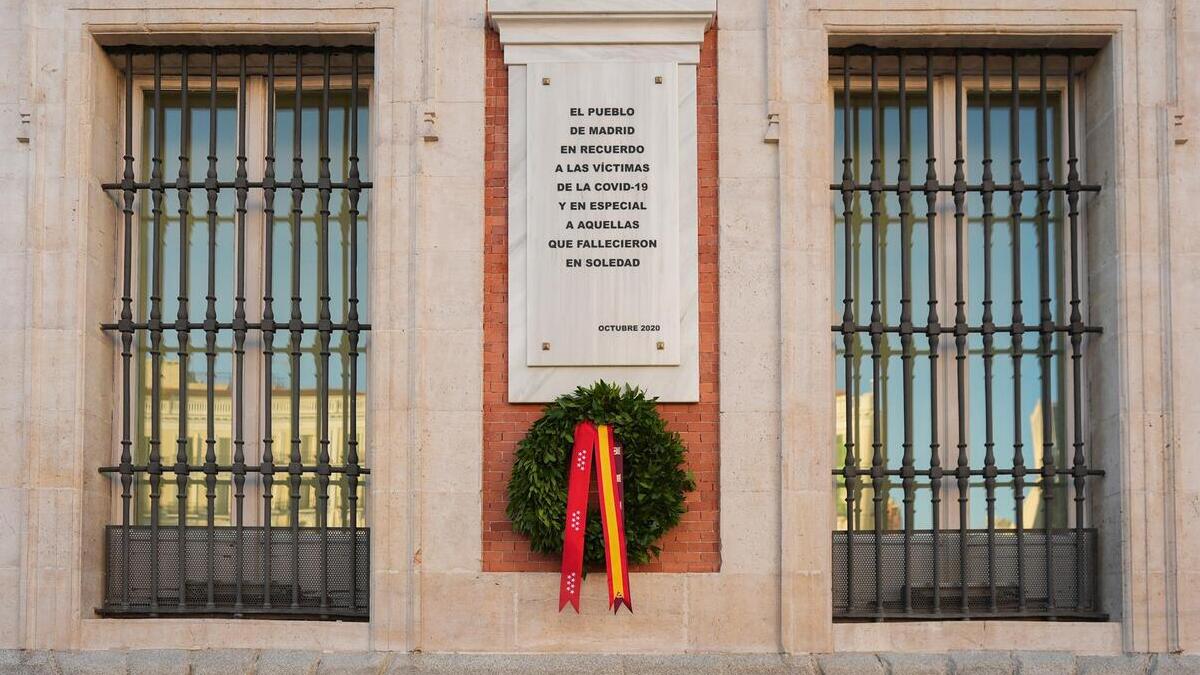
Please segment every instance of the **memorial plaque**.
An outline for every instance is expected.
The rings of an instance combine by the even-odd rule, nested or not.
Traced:
[[[662,402],[700,401],[697,73],[701,42],[715,10],[715,0],[673,0],[645,21],[634,15],[648,6],[639,0],[639,11],[620,17],[565,0],[490,0],[491,20],[498,30],[508,72],[508,267],[508,401],[516,403],[545,402],[601,379],[638,386]]]
[[[667,366],[680,364],[681,345],[678,67],[673,63],[605,63],[530,63],[525,92],[527,125],[527,215],[524,270],[510,270],[526,276],[526,353],[529,366]]]

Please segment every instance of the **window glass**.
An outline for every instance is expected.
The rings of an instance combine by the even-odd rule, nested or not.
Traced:
[[[156,258],[159,262],[162,322],[175,323],[181,294],[188,296],[187,320],[202,323],[207,308],[209,227],[207,191],[193,188],[186,231],[181,224],[178,189],[182,132],[180,91],[163,91],[163,175],[166,186],[161,229],[156,253],[151,199],[139,199],[136,310],[139,321],[149,319]],[[207,524],[208,508],[204,473],[208,422],[206,336],[202,329],[190,331],[182,397],[178,333],[169,326],[162,338],[159,452],[164,466],[176,463],[181,418],[185,426],[187,460],[195,469],[189,474],[185,504],[187,524]],[[356,273],[359,321],[369,323],[369,189],[360,193],[355,269],[351,267],[351,205],[344,189],[331,191],[328,239],[330,312],[333,323],[346,322],[352,269]],[[276,181],[282,186],[275,194],[271,252],[274,320],[286,322],[291,314],[293,241],[290,190],[294,121],[294,93],[280,90],[276,98]],[[351,423],[356,427],[359,461],[364,461],[367,382],[367,333],[361,333],[358,345],[355,418],[350,421],[350,346],[348,332],[335,329],[329,348],[329,455],[332,466],[346,463]],[[275,472],[271,518],[273,525],[291,525],[291,503],[285,470],[292,450],[290,336],[284,328],[276,332],[273,345],[271,433]],[[227,324],[233,320],[236,286],[236,191],[224,188],[218,193],[215,238],[216,321]],[[214,365],[213,442],[217,463],[225,467],[233,461],[233,330],[219,330]],[[299,384],[300,449],[304,465],[316,465],[319,448],[318,366],[320,354],[317,330],[306,330],[301,345]],[[310,186],[301,201],[299,294],[303,321],[316,323],[318,311],[318,191]],[[138,386],[136,392],[134,462],[148,463],[152,433],[152,359],[147,331],[137,332]],[[334,89],[330,95],[329,148],[331,181],[346,181],[350,162],[350,91]],[[218,180],[233,181],[237,165],[237,93],[218,90],[216,111]],[[190,85],[190,181],[203,181],[208,170],[210,93]],[[318,181],[320,92],[306,92],[302,102],[302,172],[305,182]],[[139,181],[150,181],[155,135],[154,101],[148,90],[143,100]],[[361,180],[370,180],[368,90],[358,94],[358,149]],[[349,495],[344,477],[335,473],[329,487],[329,526],[348,526]],[[231,472],[219,472],[213,518],[216,525],[233,525]],[[179,522],[178,489],[174,473],[162,474],[159,524]],[[306,473],[300,495],[300,526],[317,526],[317,477]],[[262,356],[261,333],[253,330],[247,335],[247,383],[261,382]],[[261,482],[256,472],[247,475],[245,507],[248,525],[262,508]],[[149,479],[137,473],[135,521],[150,522]],[[246,275],[265,283],[264,251],[246,251]],[[262,438],[244,437],[245,462],[254,465],[261,460]],[[247,298],[247,320],[256,322],[261,318],[262,298]],[[248,119],[246,133],[262,133],[266,120]],[[253,208],[246,219],[247,229],[263,227]],[[365,526],[365,501],[359,493],[358,526]],[[264,393],[246,388],[245,399],[262,399]],[[180,403],[186,397],[186,409],[181,416]]]
[[[1051,282],[1047,290],[1053,321],[1065,323],[1064,206],[1061,194],[1051,197],[1048,236],[1042,238],[1037,217],[1037,93],[1026,93],[1019,100],[1020,171],[1026,187],[1021,199],[1020,249],[1015,251],[1009,192],[997,191],[992,200],[991,297],[994,323],[1007,326],[1013,319],[1014,278],[1020,294],[1023,322],[1036,328],[1041,312],[1040,254],[1046,246]],[[876,441],[887,469],[899,471],[903,462],[905,386],[900,335],[890,331],[880,339],[878,387],[870,335],[854,333],[849,348],[853,372],[847,380],[845,341],[836,334],[836,430],[834,467],[845,466],[847,436],[852,434],[859,468],[870,470]],[[1042,373],[1036,332],[1026,332],[1020,364],[1020,404],[1017,408],[1012,338],[998,331],[994,344],[992,395],[994,454],[998,468],[1012,468],[1018,419],[1026,468],[1034,471],[1043,465],[1043,415],[1051,415],[1056,466],[1069,466],[1065,434],[1066,409],[1060,403],[1067,362],[1063,335],[1055,335],[1050,373],[1051,411],[1042,410]],[[954,322],[954,206],[950,193],[941,193],[935,206],[936,289],[929,288],[930,245],[924,192],[911,193],[911,316],[916,327],[926,325],[932,289],[936,291],[938,316],[944,330]],[[864,326],[872,321],[873,234],[870,193],[856,191],[847,220],[841,193],[833,192],[835,290],[834,323],[842,321],[843,298],[851,297],[854,321]],[[904,242],[898,194],[888,189],[880,200],[882,228],[878,234],[879,309],[882,322],[893,327],[901,322]],[[851,93],[849,112],[839,91],[835,96],[834,183],[842,180],[846,124],[853,147],[852,180],[867,184],[871,178],[873,116],[870,93]],[[918,333],[913,339],[912,382],[912,456],[918,470],[929,468],[934,434],[931,400],[932,377],[927,336]],[[982,323],[984,267],[983,202],[979,193],[967,192],[964,281],[967,319],[973,327]],[[957,461],[957,410],[954,336],[942,334],[938,363],[938,437],[941,466],[952,471]],[[968,338],[966,440],[971,468],[984,466],[986,433],[983,343],[975,332]],[[898,93],[880,94],[880,167],[884,184],[896,184],[899,171],[901,121]],[[993,179],[999,184],[1010,183],[1010,95],[992,93],[990,126]],[[911,181],[924,183],[928,142],[928,100],[923,90],[907,92]],[[837,476],[834,497],[838,529],[845,530],[852,515],[855,529],[874,530],[876,515],[871,477],[859,479],[853,515],[847,513],[845,478]],[[965,152],[968,183],[978,183],[982,178],[983,128],[982,95],[967,95]],[[883,529],[904,529],[904,491],[898,476],[883,480]],[[1042,527],[1045,517],[1039,476],[1025,478],[1023,517],[1025,528]],[[1002,476],[996,487],[996,528],[1014,528],[1017,503],[1011,478]],[[931,529],[934,520],[929,479],[918,474],[914,496],[914,529]],[[968,495],[968,528],[986,528],[987,508],[982,477],[974,477]],[[941,483],[941,527],[957,527],[957,486],[952,476]],[[1061,147],[1060,100],[1051,94],[1045,126],[1051,149]],[[1051,514],[1054,526],[1066,525],[1067,479],[1058,476]],[[953,147],[938,152],[937,168],[942,185],[953,181]],[[933,123],[936,132],[954,128],[953,109],[941,111]],[[1051,152],[1050,175],[1059,183],[1065,175],[1059,151]],[[1016,254],[1021,274],[1014,274]],[[846,255],[847,227],[851,252]],[[847,259],[851,267],[847,289]]]
[[[136,312],[140,320],[149,320],[156,269],[161,290],[160,317],[164,324],[174,324],[179,316],[180,296],[187,295],[187,321],[203,322],[207,308],[209,227],[207,192],[202,189],[191,189],[185,229],[180,214],[181,194],[175,187],[180,174],[183,129],[182,92],[165,90],[161,94],[163,112],[161,170],[166,189],[162,201],[162,226],[155,251],[153,204],[149,197],[139,200]],[[208,415],[206,337],[202,330],[193,330],[188,337],[186,365],[182,388],[179,332],[169,328],[162,335],[159,385],[161,393],[159,451],[163,465],[177,462],[182,419],[187,460],[193,467],[205,462]],[[234,192],[224,189],[218,193],[215,245],[216,314],[219,322],[232,321],[235,290]],[[218,332],[214,371],[213,418],[217,463],[226,465],[231,462],[233,342],[231,331]],[[148,463],[152,434],[152,366],[150,337],[144,330],[136,333],[139,365],[135,429],[134,463]],[[211,111],[210,91],[191,88],[188,98],[191,143],[186,148],[189,161],[189,182],[204,181],[208,168]],[[237,126],[236,93],[218,90],[216,113],[217,180],[234,180]],[[146,95],[143,100],[140,181],[150,181],[156,134],[153,97]],[[204,523],[208,520],[203,473],[189,474],[185,506],[188,523]],[[179,522],[179,490],[174,473],[161,478],[160,524]],[[216,525],[229,525],[231,511],[228,497],[230,475],[219,475],[214,520]],[[149,522],[150,502],[148,477],[137,475],[137,522]],[[186,410],[181,413],[180,406],[186,399]]]
[[[333,322],[345,322],[348,309],[351,235],[350,198],[341,190],[331,191],[328,242],[330,313]],[[351,366],[349,335],[344,331],[334,331],[330,344],[329,379],[330,415],[329,454],[332,465],[344,464],[349,446],[349,370]],[[293,296],[292,277],[293,234],[291,190],[281,189],[275,195],[271,258],[276,320],[288,320]],[[318,229],[321,224],[317,190],[307,188],[301,201],[299,306],[306,321],[315,320],[318,310]],[[302,340],[299,372],[301,453],[304,465],[316,465],[318,456],[317,403],[319,345],[317,331],[306,331]],[[291,335],[282,330],[275,335],[274,347],[277,352],[272,383],[272,424],[276,461],[287,461],[292,436],[291,411],[292,372],[287,354]],[[345,181],[349,172],[351,95],[349,90],[331,91],[328,128],[331,181]],[[315,182],[319,176],[320,138],[318,133],[322,95],[318,92],[305,92],[301,101],[301,172],[306,182]],[[279,91],[276,98],[276,175],[281,184],[291,179],[295,124],[295,91]],[[357,281],[359,321],[369,322],[368,287],[368,213],[370,191],[364,191],[358,203]],[[367,379],[367,358],[360,338],[356,388],[356,423],[360,460],[364,450]],[[362,89],[358,96],[358,148],[361,179],[369,180],[369,145],[362,140],[369,137],[368,93]],[[347,526],[348,496],[345,481],[331,481],[329,489],[329,526]],[[316,475],[304,475],[302,493],[312,495],[301,503],[300,518],[301,526],[317,526]],[[290,507],[286,489],[275,491],[271,515],[273,525],[290,525]],[[358,500],[359,524],[363,523],[364,500]]]

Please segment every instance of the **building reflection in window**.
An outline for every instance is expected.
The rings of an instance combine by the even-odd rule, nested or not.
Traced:
[[[203,322],[207,305],[209,225],[207,195],[203,189],[192,189],[186,240],[181,242],[180,196],[174,185],[180,169],[181,97],[178,91],[164,91],[163,175],[166,183],[158,256],[161,263],[161,313],[164,324],[160,385],[160,454],[164,467],[176,464],[181,420],[186,430],[184,442],[189,466],[184,513],[187,525],[207,525],[209,510],[203,466],[210,440],[219,466],[228,467],[233,462],[233,331],[217,332],[212,409],[213,434],[210,439],[205,331],[192,329],[186,349],[187,372],[181,380],[179,337],[174,327],[181,295],[187,298],[189,321]],[[294,290],[298,290],[305,322],[317,321],[318,197],[316,189],[305,189],[302,204],[300,289],[292,289],[291,270],[292,246],[290,179],[295,95],[283,89],[276,94],[276,180],[282,185],[273,202],[271,283],[275,321],[287,322]],[[303,465],[316,466],[319,448],[318,344],[316,331],[306,329],[301,347],[299,382],[292,383],[288,351],[289,336],[285,327],[275,334],[271,389],[270,433],[275,471],[270,518],[273,525],[291,525],[291,508],[286,470],[292,448],[291,387],[299,387],[300,452]],[[356,427],[359,463],[366,463],[367,369],[369,334],[363,332],[358,349],[355,418],[350,420],[350,343],[346,331],[333,331],[329,362],[329,453],[331,465],[346,464],[351,425]],[[330,312],[333,322],[346,321],[350,273],[357,274],[360,322],[369,322],[368,264],[369,190],[359,201],[357,269],[351,270],[349,200],[343,189],[330,194],[329,237]],[[236,292],[235,190],[218,192],[215,245],[216,308],[219,322],[232,321]],[[244,397],[247,404],[244,445],[245,462],[252,467],[261,463],[266,430],[262,335],[254,329],[247,336]],[[134,463],[145,466],[150,454],[152,395],[150,343],[144,331],[137,338]],[[262,316],[266,256],[262,205],[257,218],[247,217],[247,319],[254,323]],[[334,89],[330,95],[329,148],[331,181],[344,181],[349,171],[350,91]],[[217,92],[217,169],[219,181],[233,181],[236,167],[237,88]],[[149,198],[139,200],[136,309],[138,320],[146,320],[151,312],[153,217]],[[189,86],[191,179],[203,181],[209,152],[210,93]],[[318,170],[320,92],[306,92],[302,102],[304,180],[315,182]],[[234,500],[230,471],[222,469],[217,478],[212,516],[215,525],[234,525]],[[349,497],[345,478],[335,472],[329,484],[329,527],[348,526]],[[258,474],[251,472],[245,486],[245,525],[264,525],[263,486]],[[160,525],[180,522],[176,474],[168,472],[161,477]],[[299,498],[299,525],[317,527],[317,476],[305,474]],[[135,523],[150,523],[149,477],[139,472],[135,484]],[[149,159],[154,137],[153,103],[147,95],[142,104],[142,154]],[[358,131],[361,138],[369,138],[368,90],[359,91]],[[361,179],[369,180],[369,149],[359,144]],[[357,526],[366,527],[366,499],[360,481]],[[140,180],[150,180],[151,161],[140,161]],[[247,129],[266,129],[265,120],[249,120]],[[181,283],[180,261],[186,262],[185,282]]]

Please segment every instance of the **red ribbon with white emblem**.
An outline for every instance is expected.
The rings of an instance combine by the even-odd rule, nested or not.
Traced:
[[[590,477],[593,454],[597,464],[596,481],[599,495],[605,559],[609,592],[609,608],[616,612],[623,603],[632,613],[629,581],[623,510],[622,456],[620,447],[615,444],[611,426],[584,421],[576,425],[570,467],[560,586],[560,611],[570,603],[578,613],[584,553]]]

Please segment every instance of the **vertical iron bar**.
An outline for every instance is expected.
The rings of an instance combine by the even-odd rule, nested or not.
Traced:
[[[912,216],[910,173],[909,112],[907,102],[905,57],[903,53],[898,56],[899,78],[899,118],[900,128],[898,174],[898,192],[901,239],[902,292],[901,299],[900,334],[902,352],[903,392],[903,433],[901,477],[904,497],[904,531],[903,540],[904,570],[903,593],[904,611],[910,614],[912,610],[912,545],[915,491],[915,476],[913,446],[913,360],[914,356],[912,314],[912,271],[911,266]]]
[[[206,531],[207,576],[206,602],[209,609],[215,605],[215,562],[214,539],[217,468],[215,421],[215,374],[216,344],[218,332],[216,306],[216,263],[218,179],[217,168],[217,92],[217,50],[211,54],[210,73],[209,127],[209,143],[208,164],[206,176],[208,241],[207,260],[207,289],[204,328],[206,340],[205,352],[206,360],[206,428],[204,472],[205,476],[207,525]]]
[[[134,334],[132,301],[133,207],[136,195],[133,147],[134,100],[133,91],[133,49],[128,47],[125,53],[125,140],[124,167],[122,175],[123,251],[123,276],[120,320],[122,375],[122,429],[119,471],[121,484],[122,526],[121,607],[128,610],[130,589],[130,568],[129,561],[132,488],[134,475],[131,445],[132,388],[131,365]]]
[[[272,50],[267,52],[267,98],[266,113],[267,121],[266,150],[263,182],[264,200],[264,274],[263,309],[261,325],[264,359],[264,435],[260,474],[263,486],[263,511],[264,515],[263,534],[263,608],[272,608],[271,592],[273,487],[275,468],[273,450],[274,443],[272,406],[274,398],[273,371],[274,341],[276,329],[273,308],[273,269],[276,179],[275,172],[275,54]]]
[[[300,402],[300,367],[301,345],[304,328],[302,319],[300,278],[301,258],[302,202],[304,190],[302,174],[302,139],[303,53],[297,50],[296,59],[293,129],[293,170],[290,184],[292,200],[291,207],[292,248],[291,253],[291,312],[289,324],[290,344],[291,452],[288,470],[289,476],[289,496],[291,505],[292,561],[292,591],[291,606],[298,609],[300,592],[299,587],[299,505],[301,493],[302,465],[299,406]]]
[[[929,346],[931,416],[930,437],[930,466],[929,475],[931,488],[933,613],[938,614],[941,610],[940,551],[940,517],[942,468],[940,454],[938,408],[938,365],[941,330],[937,304],[937,234],[935,226],[937,197],[939,189],[935,155],[934,86],[933,54],[926,53],[927,146],[925,194],[927,211],[926,218],[928,246],[928,280],[929,292],[927,326]]]
[[[850,325],[854,333],[854,358],[850,391],[854,392],[853,410],[855,423],[860,419],[862,401],[859,397],[863,389],[862,363],[866,356],[865,342],[860,338],[857,322],[860,318],[860,310],[870,306],[865,300],[868,291],[863,289],[862,271],[863,267],[860,257],[864,236],[863,225],[867,218],[866,211],[856,190],[854,201],[855,208],[858,212],[851,233],[851,252],[854,276],[851,296],[854,300],[855,323]],[[856,498],[854,503],[853,528],[856,532],[863,528],[864,513],[869,506],[863,489],[868,483],[869,471],[863,470],[863,465],[869,463],[869,453],[863,452],[869,448],[869,441],[862,433],[862,427],[857,427],[856,432],[857,442],[854,449]],[[857,146],[859,139],[865,132],[857,108],[852,118],[854,140],[853,171],[856,180],[860,180],[869,173],[863,166],[869,166],[869,159],[863,159]],[[869,116],[869,99],[865,107]]]
[[[955,213],[955,280],[956,288],[954,333],[955,337],[957,398],[957,460],[955,474],[957,480],[959,515],[959,571],[961,591],[961,609],[964,614],[969,612],[969,582],[967,566],[968,514],[968,499],[970,483],[970,470],[967,441],[966,370],[968,323],[965,311],[964,274],[964,243],[966,178],[964,168],[963,88],[962,59],[961,54],[955,53],[955,142],[956,150],[953,194]]]
[[[994,186],[991,149],[991,118],[990,59],[986,52],[983,56],[983,112],[982,123],[983,147],[981,193],[982,200],[983,254],[982,340],[983,344],[985,437],[985,452],[983,473],[985,486],[985,499],[987,506],[987,542],[989,597],[989,611],[997,611],[997,595],[995,565],[995,508],[996,466],[994,450],[993,399],[994,318],[992,308],[992,239],[994,222],[993,203]]]
[[[842,331],[845,365],[845,406],[846,426],[844,448],[845,452],[843,474],[847,502],[846,565],[848,585],[847,592],[847,610],[852,609],[854,604],[854,538],[858,476],[858,462],[855,444],[855,428],[857,421],[855,415],[854,367],[856,332],[853,299],[853,205],[856,197],[853,164],[853,114],[851,94],[850,57],[848,53],[843,56],[843,138],[844,149],[841,197],[843,205],[845,263]]]
[[[178,308],[175,326],[178,340],[179,372],[178,381],[179,395],[178,432],[175,472],[177,485],[178,521],[178,557],[179,591],[178,604],[180,608],[186,607],[186,507],[189,472],[189,443],[187,419],[188,395],[188,353],[190,342],[188,300],[189,290],[190,200],[190,173],[189,158],[191,139],[188,70],[189,53],[185,49],[182,53],[180,95],[181,102],[179,172],[176,187],[179,199],[179,271]]]
[[[359,54],[351,49],[350,145],[348,179],[350,233],[349,270],[349,290],[347,324],[350,350],[349,383],[349,431],[346,473],[349,493],[350,549],[350,595],[351,607],[355,612],[358,608],[357,595],[357,544],[358,534],[357,511],[357,495],[359,476],[359,465],[357,427],[357,369],[359,330],[358,289],[357,284],[358,262],[357,258],[359,202],[361,188],[358,151],[358,122]]]
[[[1039,94],[1037,127],[1038,169],[1038,210],[1040,313],[1040,351],[1042,426],[1042,453],[1041,482],[1044,524],[1047,610],[1053,612],[1056,607],[1053,558],[1053,508],[1055,473],[1053,407],[1051,380],[1052,343],[1054,338],[1054,322],[1051,309],[1050,254],[1051,240],[1049,226],[1051,192],[1050,153],[1047,129],[1048,92],[1045,54],[1039,57]]]
[[[150,447],[147,471],[150,484],[151,576],[151,592],[150,605],[152,614],[157,610],[159,590],[159,502],[161,495],[161,481],[163,470],[161,452],[161,404],[162,342],[164,327],[162,320],[162,288],[163,260],[162,240],[165,188],[163,160],[164,116],[162,100],[161,48],[154,51],[154,144],[151,179],[153,232],[152,237],[150,314],[148,325],[150,335],[151,375],[151,428]]]
[[[235,357],[235,407],[234,452],[232,468],[234,488],[236,529],[236,560],[235,609],[243,607],[244,556],[244,506],[246,471],[244,448],[244,358],[247,333],[245,298],[245,238],[248,191],[248,180],[246,148],[247,81],[246,66],[246,53],[242,51],[239,56],[238,107],[238,145],[235,181],[236,199],[236,290],[233,326]],[[265,387],[270,391],[269,381]]]
[[[1068,172],[1067,185],[1071,274],[1070,329],[1072,375],[1073,431],[1074,429],[1072,471],[1074,482],[1076,557],[1074,566],[1076,579],[1076,608],[1082,611],[1085,607],[1084,579],[1082,573],[1084,554],[1084,533],[1085,497],[1084,493],[1087,471],[1084,453],[1082,411],[1082,341],[1085,328],[1083,323],[1080,304],[1079,257],[1079,204],[1081,187],[1078,166],[1076,128],[1074,55],[1069,53],[1067,79],[1068,154]]]
[[[883,223],[883,187],[881,133],[882,118],[879,98],[878,55],[872,51],[871,60],[872,151],[870,187],[872,231],[872,249],[871,253],[872,271],[872,306],[870,330],[872,344],[873,390],[872,408],[873,412],[872,465],[871,469],[874,510],[875,576],[875,600],[877,614],[883,615],[883,581],[882,550],[884,507],[883,489],[885,469],[884,465],[880,403],[883,393],[881,384],[883,376],[881,352],[882,348],[883,328],[881,308],[880,251]]]
[[[320,530],[321,572],[321,609],[328,608],[328,495],[331,472],[329,450],[329,367],[331,328],[329,277],[329,224],[331,189],[329,146],[330,51],[323,52],[322,91],[319,119],[319,165],[318,190],[319,228],[317,234],[318,256],[318,333],[319,351],[318,374],[318,423],[319,441],[317,463],[318,485],[318,523]]]
[[[1018,611],[1024,612],[1026,605],[1024,540],[1024,521],[1023,517],[1025,464],[1023,455],[1022,404],[1022,365],[1024,324],[1022,310],[1021,238],[1022,216],[1022,204],[1024,185],[1021,173],[1020,142],[1020,81],[1018,69],[1018,56],[1014,51],[1012,55],[1010,123],[1010,213],[1012,233],[1012,306],[1011,327],[1014,409],[1013,478],[1017,555]]]

